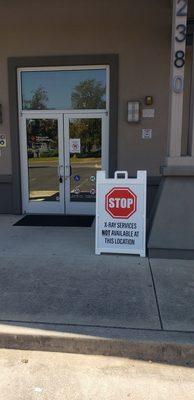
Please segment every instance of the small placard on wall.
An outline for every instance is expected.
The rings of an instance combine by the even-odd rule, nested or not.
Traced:
[[[138,101],[129,101],[128,104],[128,111],[127,118],[128,122],[139,122],[140,116],[140,102]]]
[[[0,134],[0,148],[5,148],[6,146],[6,135],[4,134]]]
[[[155,109],[147,108],[148,109],[143,109],[142,112],[142,117],[145,118],[154,118],[155,116]]]
[[[152,137],[152,129],[142,129],[142,139],[151,139]]]

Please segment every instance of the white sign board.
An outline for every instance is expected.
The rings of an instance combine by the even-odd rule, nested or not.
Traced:
[[[81,151],[81,145],[79,137],[77,140],[77,138],[75,139],[70,139],[70,153],[76,154],[74,153],[80,153]]]
[[[142,139],[151,139],[152,137],[152,129],[142,129]]]
[[[143,118],[154,118],[155,116],[155,109],[151,109],[147,108],[148,109],[144,109],[143,108],[142,113]]]
[[[144,258],[146,254],[145,248],[146,242],[146,200],[147,172],[145,171],[138,171],[136,179],[128,179],[128,173],[125,171],[116,171],[114,179],[106,179],[104,171],[97,171],[96,214],[96,254],[110,253],[138,254]]]
[[[0,148],[5,148],[6,146],[6,135],[2,134],[0,134]]]

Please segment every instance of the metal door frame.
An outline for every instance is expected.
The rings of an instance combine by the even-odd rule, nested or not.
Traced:
[[[65,157],[65,194],[66,214],[72,214],[95,215],[95,202],[74,202],[70,201],[70,162],[69,139],[69,123],[70,119],[88,119],[92,118],[101,119],[102,123],[101,126],[102,132],[101,130],[102,137],[101,141],[102,155],[101,153],[102,170],[105,170],[108,175],[109,158],[108,160],[109,154],[109,146],[108,123],[108,118],[105,113],[96,113],[90,112],[92,113],[79,113],[73,114],[69,113],[64,115],[64,141],[65,153],[64,151]]]
[[[62,167],[64,162],[63,149],[63,116],[59,114],[49,112],[47,113],[25,113],[21,116],[19,120],[20,132],[20,153],[21,175],[22,201],[22,210],[23,214],[29,213],[52,214],[64,214],[64,182],[59,182],[59,201],[37,201],[29,200],[29,183],[28,164],[27,147],[26,124],[26,119],[56,119],[58,122],[58,143],[59,155],[58,176],[58,180],[61,174],[63,178],[63,169]]]

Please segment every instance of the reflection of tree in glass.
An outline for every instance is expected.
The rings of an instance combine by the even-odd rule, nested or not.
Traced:
[[[58,156],[58,128],[56,119],[29,119],[27,122],[28,149],[31,149],[39,156],[55,157]]]
[[[47,103],[49,99],[47,93],[47,91],[41,86],[40,86],[35,90],[31,91],[31,92],[33,95],[30,101],[25,99],[23,101],[23,105],[24,109],[38,110],[42,110],[47,109]]]
[[[106,102],[104,98],[105,94],[105,87],[101,84],[103,83],[99,82],[95,79],[86,79],[88,80],[81,81],[75,88],[74,92],[73,92],[71,97],[72,107],[74,109],[101,109],[106,108]]]
[[[70,138],[80,138],[81,140],[81,156],[101,157],[101,119],[97,118],[89,118],[87,119],[75,119],[71,120],[70,125]]]

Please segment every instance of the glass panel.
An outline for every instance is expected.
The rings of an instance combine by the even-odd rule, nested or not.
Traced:
[[[21,73],[22,99],[22,108],[26,110],[77,109],[106,109],[106,69],[84,69],[86,70],[41,71],[27,71]]]
[[[100,118],[86,118],[84,119],[70,119],[69,125],[70,139],[70,160],[71,168],[70,191],[70,201],[89,202],[94,202],[96,197],[96,172],[101,169],[101,142],[102,122]]]
[[[59,201],[59,188],[58,165],[58,123],[57,119],[26,119],[27,144],[28,164],[29,196],[29,200],[38,201]]]

